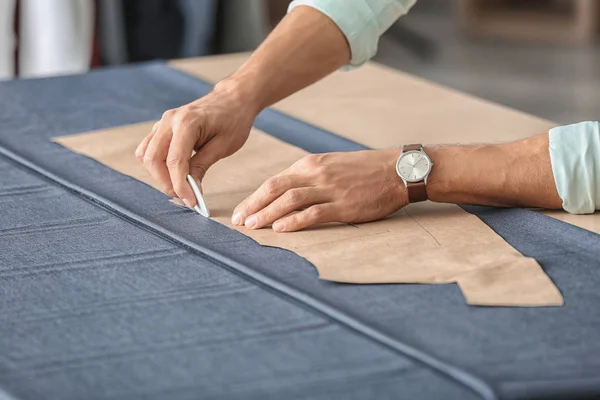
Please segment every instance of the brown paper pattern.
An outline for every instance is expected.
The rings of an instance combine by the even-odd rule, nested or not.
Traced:
[[[246,145],[237,153],[212,167],[203,181],[205,199],[214,219],[252,238],[262,245],[278,247],[290,250],[310,261],[317,269],[321,279],[350,283],[457,283],[469,304],[492,306],[556,306],[564,304],[560,293],[535,260],[522,256],[476,217],[454,205],[427,203],[411,205],[384,220],[354,226],[343,224],[327,224],[295,233],[275,233],[270,229],[252,230],[231,225],[230,220],[234,207],[267,179],[288,167],[308,153],[254,129]],[[154,124],[149,122],[101,131],[61,137],[54,140],[74,151],[92,158],[118,171],[156,188],[156,183],[134,156],[135,149]]]

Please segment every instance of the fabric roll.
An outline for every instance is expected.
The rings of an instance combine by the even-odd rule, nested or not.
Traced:
[[[20,35],[19,68],[21,77],[36,77],[80,73],[89,70],[93,47],[94,15],[94,0],[22,0],[20,14]]]

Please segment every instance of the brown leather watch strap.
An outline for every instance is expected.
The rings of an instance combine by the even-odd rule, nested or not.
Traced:
[[[411,182],[407,183],[407,188],[409,200],[409,203],[413,203],[420,202],[428,200],[427,190],[426,189],[426,185],[424,181],[418,182]]]
[[[419,151],[422,149],[422,145],[420,144],[411,144],[407,145],[404,145],[402,149],[404,151],[402,152],[413,151]]]
[[[413,203],[420,202],[428,200],[426,185],[424,181],[418,182],[407,182],[407,188],[409,200],[409,203]],[[403,152],[412,151],[422,151],[422,144],[410,144],[403,146]]]

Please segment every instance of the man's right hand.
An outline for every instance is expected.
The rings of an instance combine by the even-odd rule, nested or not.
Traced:
[[[208,169],[219,160],[231,155],[241,148],[248,138],[257,110],[242,101],[235,91],[222,84],[206,96],[184,106],[166,111],[160,120],[153,127],[151,132],[140,144],[136,150],[136,156],[161,185],[164,192],[170,196],[181,198],[189,208],[196,205],[196,199],[186,179],[188,172],[200,183]]]
[[[228,156],[240,149],[247,139],[254,119],[261,110],[324,77],[350,61],[350,48],[344,34],[328,16],[311,7],[302,6],[296,8],[286,16],[243,66],[227,78],[216,85],[214,91],[202,98],[182,107],[167,111],[136,150],[136,156],[141,160],[152,175],[162,186],[164,193],[181,198],[190,208],[196,204],[195,196],[186,181],[186,174],[190,174],[200,182],[208,168],[220,159]]]

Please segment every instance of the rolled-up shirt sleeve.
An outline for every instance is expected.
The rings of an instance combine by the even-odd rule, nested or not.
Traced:
[[[600,122],[582,122],[577,124],[553,128],[549,133],[549,149],[553,173],[558,193],[563,202],[563,209],[573,214],[586,214],[593,213],[600,208]]]
[[[348,67],[352,68],[362,65],[376,54],[380,36],[401,16],[407,13],[417,0],[293,0],[288,8],[288,12],[298,6],[309,6],[318,10],[329,17],[340,29],[344,34],[349,44],[351,52],[351,58]]]

